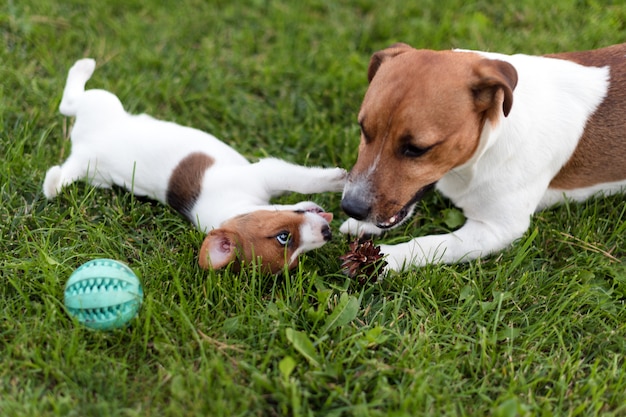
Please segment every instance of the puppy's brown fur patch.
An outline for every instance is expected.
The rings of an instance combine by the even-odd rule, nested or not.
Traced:
[[[167,203],[177,211],[189,218],[189,212],[193,207],[197,200],[201,192],[203,178],[206,171],[214,162],[213,158],[203,153],[195,152],[182,159],[176,167],[170,177],[166,197]]]

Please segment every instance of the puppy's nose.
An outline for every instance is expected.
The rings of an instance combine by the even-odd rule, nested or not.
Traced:
[[[324,225],[321,232],[323,237],[325,241],[330,241],[332,237],[332,233],[330,228],[328,225]]]
[[[341,206],[342,210],[351,217],[357,220],[365,220],[369,215],[371,210],[371,206],[364,200],[360,198],[352,196],[346,196],[342,199]]]

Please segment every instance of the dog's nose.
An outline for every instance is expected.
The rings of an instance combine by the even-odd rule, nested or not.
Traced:
[[[357,220],[365,220],[369,215],[371,210],[371,206],[364,200],[357,197],[345,197],[342,199],[341,206],[342,210],[351,217]]]
[[[330,228],[328,225],[324,225],[321,232],[323,237],[325,241],[330,241],[332,237],[332,233]]]

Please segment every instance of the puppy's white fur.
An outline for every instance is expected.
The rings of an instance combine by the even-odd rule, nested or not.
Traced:
[[[523,55],[508,55],[471,51],[458,51],[459,54],[477,54],[487,59],[507,62],[516,69],[519,79],[515,88],[512,109],[506,118],[501,109],[497,116],[486,121],[473,154],[465,163],[450,170],[436,182],[436,188],[462,209],[468,221],[459,229],[452,233],[414,238],[408,242],[395,245],[381,245],[381,252],[386,255],[389,269],[400,270],[411,265],[422,265],[434,262],[450,263],[472,259],[501,250],[523,235],[529,226],[533,212],[569,199],[581,201],[599,193],[610,194],[623,191],[626,186],[626,179],[571,189],[551,188],[551,182],[573,154],[590,118],[607,96],[610,83],[610,66],[586,66],[564,59]],[[367,202],[376,199],[377,191],[371,182],[372,171],[363,170],[351,174],[344,192],[344,198],[362,194]],[[368,218],[361,221],[349,219],[341,227],[342,233],[361,234],[378,234],[383,231]],[[414,112],[427,111],[437,103],[415,103]],[[379,156],[377,170],[394,168],[390,166],[380,166],[391,159]],[[371,114],[365,106],[362,110],[369,118],[378,116]],[[429,83],[428,79],[407,82]],[[381,65],[394,65],[391,60]],[[403,174],[396,170],[399,179]],[[427,132],[428,126],[421,126]]]
[[[346,172],[338,168],[329,169],[298,166],[271,157],[252,164],[236,151],[213,136],[199,130],[156,119],[144,114],[132,115],[125,111],[119,99],[111,92],[95,89],[85,90],[85,85],[95,70],[95,60],[83,59],[76,62],[69,72],[60,107],[61,114],[77,117],[71,132],[72,146],[71,155],[63,164],[49,168],[44,181],[43,192],[48,199],[54,198],[62,188],[75,181],[83,179],[98,187],[122,186],[136,194],[172,204],[201,230],[208,232],[219,228],[227,221],[248,213],[264,211],[277,212],[286,211],[305,212],[301,227],[301,247],[294,251],[294,255],[323,245],[328,238],[320,233],[332,216],[310,201],[291,205],[270,204],[270,198],[289,191],[307,194],[341,190],[345,181]],[[171,193],[181,192],[183,201],[173,201]],[[171,183],[177,169],[178,183]],[[196,186],[199,195],[188,194]],[[259,228],[263,225],[253,224],[247,228]],[[248,239],[244,232],[240,239]],[[195,161],[198,166],[189,166]]]

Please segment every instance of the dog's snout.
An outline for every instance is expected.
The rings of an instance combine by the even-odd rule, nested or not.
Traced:
[[[322,228],[321,232],[323,237],[325,241],[330,241],[332,237],[332,233],[330,228],[328,225],[324,225]]]
[[[364,200],[360,198],[351,196],[345,196],[341,203],[341,207],[343,211],[351,217],[357,220],[365,220],[369,215],[371,210],[371,206]]]

